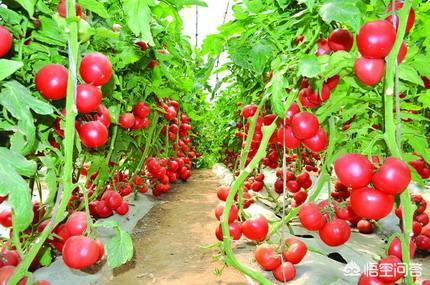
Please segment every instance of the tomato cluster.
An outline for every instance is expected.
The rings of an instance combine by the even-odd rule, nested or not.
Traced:
[[[300,174],[296,176],[294,172],[288,171],[285,173],[286,179],[285,186],[289,193],[291,194],[294,201],[292,206],[297,207],[306,201],[308,195],[307,191],[312,185],[312,181],[309,173],[305,171]],[[275,192],[279,194],[283,194],[284,182],[284,175],[281,169],[276,172],[277,178],[274,184],[274,188]]]

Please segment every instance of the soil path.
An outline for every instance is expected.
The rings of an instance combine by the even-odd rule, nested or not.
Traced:
[[[135,259],[130,263],[114,271],[114,276],[108,276],[98,284],[115,285],[138,284],[209,285],[217,284],[230,285],[247,285],[245,278],[237,272],[228,268],[224,269],[222,276],[218,277],[214,275],[214,270],[221,267],[221,262],[213,260],[214,251],[201,248],[215,242],[214,230],[218,223],[213,215],[213,209],[219,202],[214,191],[218,185],[216,178],[210,170],[195,170],[191,179],[187,183],[175,185],[171,192],[161,197],[163,202],[155,206],[136,226],[133,235],[135,250]]]

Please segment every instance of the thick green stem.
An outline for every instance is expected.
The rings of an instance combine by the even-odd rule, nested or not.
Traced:
[[[64,163],[62,180],[63,186],[63,191],[58,191],[56,205],[54,208],[51,220],[36,240],[25,257],[16,269],[14,273],[11,277],[8,284],[13,285],[17,284],[25,275],[29,267],[47,238],[56,225],[66,217],[66,207],[71,196],[74,185],[72,180],[73,176],[73,158],[75,127],[75,120],[76,114],[75,97],[77,81],[76,71],[79,51],[78,34],[78,24],[79,18],[76,17],[75,6],[76,0],[67,0],[67,8],[68,24],[67,28],[69,53],[69,73],[66,103],[66,120],[64,150]]]

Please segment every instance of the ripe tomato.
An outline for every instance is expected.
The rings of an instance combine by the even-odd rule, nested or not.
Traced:
[[[356,188],[360,188],[368,185],[372,179],[373,171],[373,166],[365,156],[358,154],[350,153],[344,155],[340,157],[335,161],[334,168],[337,176],[342,184],[346,185],[348,187]]]
[[[234,223],[229,224],[229,234],[233,239],[234,240],[238,240],[241,238],[242,234],[242,225],[239,223],[236,222]],[[221,224],[217,227],[217,228],[215,233],[218,240],[222,241],[223,239],[222,229]]]
[[[303,143],[307,148],[314,152],[318,152],[322,151],[326,149],[328,144],[328,138],[327,134],[323,128],[319,128],[316,134],[313,136],[309,138],[304,140]]]
[[[110,119],[110,115],[109,111],[105,106],[101,104],[97,109],[96,112],[96,120],[100,122],[108,128],[110,125],[111,120]]]
[[[406,33],[407,33],[411,30],[414,25],[415,19],[415,12],[411,7],[407,21],[406,29]],[[397,15],[394,16],[390,15],[385,19],[389,22],[390,22],[392,26],[394,22],[394,18],[396,21],[396,29],[398,29],[399,21],[399,19]],[[395,9],[396,11],[401,9],[402,8],[404,4],[400,1],[396,1],[395,4]],[[391,3],[389,3],[387,7],[387,11],[392,13],[392,9],[393,7]]]
[[[394,285],[392,284],[388,284],[380,280],[376,277],[373,277],[367,276],[364,272],[360,277],[357,285]]]
[[[426,251],[430,250],[430,237],[423,235],[418,235],[415,240],[417,248],[421,250]]]
[[[232,223],[234,221],[238,218],[239,209],[234,205],[233,204],[230,210],[228,221],[228,223]],[[215,209],[214,213],[216,218],[220,221],[222,216],[223,216],[224,207],[224,203],[219,203]]]
[[[332,51],[328,44],[328,41],[325,39],[319,39],[317,42],[317,48],[316,55],[319,56],[324,55],[328,55],[332,53]]]
[[[106,190],[101,199],[105,201],[107,206],[111,209],[113,210],[117,209],[121,205],[123,201],[122,197],[118,192],[110,190]]]
[[[64,263],[70,268],[79,270],[84,269],[96,263],[100,258],[100,252],[99,245],[93,240],[87,237],[83,236],[73,236],[68,239],[65,243],[62,251]]]
[[[371,219],[378,220],[385,217],[392,211],[394,204],[394,196],[386,194],[378,190],[367,187],[357,189],[353,189],[351,195],[350,202],[351,200],[351,206],[354,212],[359,216],[366,219]]]
[[[279,254],[276,254],[273,247],[268,245],[262,245],[258,246],[255,252],[255,258],[257,262],[261,267],[264,270],[268,271],[273,270],[280,266],[281,264],[281,258]]]
[[[64,98],[67,94],[68,70],[64,66],[57,64],[48,64],[41,68],[36,75],[35,80],[36,88],[40,93],[43,97],[49,100],[59,100]]]
[[[296,270],[293,264],[289,262],[284,262],[284,263],[274,270],[272,272],[274,276],[278,281],[285,282],[289,281],[294,279],[296,275]]]
[[[386,159],[384,163],[377,171],[372,178],[372,182],[375,188],[387,194],[396,195],[402,193],[408,186],[411,180],[411,174],[409,169],[406,163],[397,158],[391,157]]]
[[[16,250],[9,250],[5,248],[1,250],[0,255],[0,267],[7,266],[16,266],[20,263],[21,259],[19,255]]]
[[[335,75],[335,76],[328,78],[326,82],[325,83],[326,86],[331,90],[335,89],[337,86],[340,80],[340,76],[339,75]]]
[[[296,192],[300,191],[301,187],[298,182],[294,180],[289,180],[291,181],[287,181],[286,185],[289,192],[294,193],[298,193]]]
[[[94,86],[99,86],[107,84],[110,80],[112,76],[112,67],[111,63],[108,58],[104,55],[98,52],[94,52],[86,55],[82,60],[80,64],[80,73],[82,78],[86,83],[96,85]]]
[[[305,202],[308,196],[308,195],[306,191],[300,191],[298,192],[293,194],[293,198],[295,202],[294,208],[299,206]]]
[[[393,283],[401,279],[404,275],[404,270],[400,270],[398,269],[402,266],[402,262],[398,257],[394,256],[388,256],[388,257],[381,259],[378,263],[377,269],[378,271],[378,279],[386,283],[392,282]]]
[[[87,217],[85,212],[79,211],[80,212],[75,212],[70,215],[65,224],[65,228],[70,235],[71,236],[78,236],[83,234],[87,228]]]
[[[284,147],[291,149],[296,148],[301,145],[301,141],[295,137],[290,126],[284,126],[286,127],[279,128],[277,132],[277,140],[279,144],[286,146]]]
[[[331,221],[326,223],[319,231],[319,235],[322,241],[326,244],[330,246],[338,246],[343,244],[349,240],[351,233],[351,229],[346,221],[336,218]]]
[[[354,41],[353,35],[350,31],[343,29],[335,29],[335,30],[331,32],[328,38],[328,44],[330,48],[334,51],[338,51],[342,50],[347,52],[350,51],[353,45]]]
[[[12,214],[11,209],[5,209],[0,212],[0,224],[4,227],[8,228],[12,226]]]
[[[307,139],[313,136],[318,132],[319,124],[318,119],[312,114],[308,112],[300,112],[293,116],[291,124],[292,130],[292,131],[295,137],[299,139]]]
[[[360,52],[363,57],[370,59],[380,59],[384,58],[388,55],[392,48],[394,44],[396,37],[396,32],[393,26],[390,22],[383,20],[374,20],[376,21],[371,21],[362,26],[357,36],[357,45]]]
[[[141,50],[145,51],[145,50],[149,49],[149,46],[146,42],[142,41],[138,41],[134,43],[139,46],[141,49]]]
[[[282,253],[283,257],[286,261],[293,263],[291,264],[296,264],[300,263],[306,254],[307,252],[307,248],[306,244],[302,241],[296,238],[288,238],[285,242],[287,249]]]
[[[134,115],[141,118],[146,118],[150,114],[151,110],[150,106],[149,106],[143,102],[139,102],[134,106],[133,111]]]
[[[124,113],[119,116],[119,124],[122,128],[127,129],[131,128],[135,125],[136,121],[135,117],[133,113]]]
[[[83,145],[89,148],[95,148],[103,146],[108,140],[108,131],[105,125],[104,125],[98,121],[91,121],[82,125],[79,130],[79,134],[81,141]]]
[[[299,96],[299,100],[302,105],[306,108],[314,109],[320,106],[321,104],[321,99],[318,95],[311,87],[308,87],[301,90],[300,89]]]
[[[319,207],[315,204],[313,203],[309,203],[302,206],[299,212],[299,219],[302,225],[307,229],[311,231],[317,231],[324,227],[325,223],[326,223],[324,218],[320,211]]]
[[[116,213],[117,213],[122,216],[126,215],[128,213],[129,209],[129,203],[128,205],[127,201],[122,200],[122,202],[120,206],[115,209]]]
[[[100,89],[99,88],[92,85],[87,84],[77,85],[76,103],[77,109],[79,113],[89,113],[94,111],[98,108],[102,101],[102,93]]]
[[[295,115],[300,112],[300,108],[298,104],[294,102],[293,102],[288,109],[284,119],[284,124],[290,124],[293,117]]]
[[[358,229],[360,233],[365,234],[369,234],[373,233],[375,229],[375,225],[370,221],[365,219],[361,219],[357,224],[357,229]]]
[[[256,112],[258,107],[254,104],[250,104],[245,106],[242,111],[242,116],[245,118],[249,118],[253,116]]]
[[[400,239],[397,237],[393,239],[388,248],[387,253],[388,255],[392,255],[397,257],[402,260],[402,252]],[[410,248],[409,246],[410,258],[412,259],[414,257],[416,248],[416,245],[413,240],[410,240]]]
[[[403,61],[407,54],[408,50],[407,44],[404,42],[402,42],[399,52],[397,56],[397,61],[399,65],[402,61]]]
[[[378,84],[381,80],[384,74],[385,68],[385,61],[382,59],[372,59],[361,57],[355,61],[354,70],[357,77],[363,84],[371,86]]]
[[[0,26],[0,57],[3,57],[8,54],[12,46],[13,40],[12,34],[10,33],[8,29],[2,26]]]
[[[258,216],[249,219],[245,221],[242,225],[242,231],[243,233],[248,239],[256,241],[261,241],[265,239],[268,233],[269,228],[267,219],[263,216],[262,215],[258,215]]]
[[[60,0],[57,7],[57,11],[60,16],[65,18],[66,16],[67,18],[66,7],[66,0]],[[82,17],[83,15],[82,9],[80,5],[78,4],[75,5],[76,13],[76,14],[78,17]]]

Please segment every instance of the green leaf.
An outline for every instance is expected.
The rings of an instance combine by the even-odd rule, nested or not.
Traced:
[[[66,39],[64,31],[60,27],[61,25],[64,29],[66,25],[66,20],[57,14],[52,17],[55,19],[44,17],[40,17],[39,19],[41,23],[41,29],[33,31],[32,36],[35,40],[48,44],[59,46],[66,46]]]
[[[405,63],[399,65],[399,78],[403,80],[411,82],[416,84],[422,86],[424,85],[423,81],[417,72],[412,66],[408,65]]]
[[[6,78],[12,74],[23,66],[23,63],[21,62],[4,59],[0,59],[0,81],[4,80]]]
[[[109,18],[109,15],[103,4],[101,1],[91,0],[79,0],[79,3],[82,7],[83,8],[92,12],[93,12],[103,18]]]
[[[154,45],[154,41],[152,36],[150,27],[151,15],[150,5],[152,1],[146,0],[124,0],[124,10],[127,15],[127,23],[132,32],[150,45]]]
[[[19,24],[21,22],[22,18],[23,17],[19,14],[11,10],[4,7],[0,7],[0,13],[1,19],[2,17],[4,21],[11,25]]]
[[[0,159],[0,196],[8,196],[8,202],[11,206],[13,210],[13,225],[18,231],[22,231],[26,229],[31,223],[33,218],[33,214],[31,196],[31,192],[26,181],[3,159]]]
[[[14,151],[4,147],[0,147],[0,158],[5,161],[3,162],[7,164],[8,164],[17,171],[20,175],[30,177],[34,175],[36,171],[37,167],[36,163],[33,161],[27,160],[25,157],[18,153]]]
[[[321,17],[327,24],[331,24],[333,21],[350,26],[355,32],[360,28],[361,24],[361,14],[360,9],[356,6],[359,1],[355,0],[351,0],[347,1],[343,0],[326,0],[320,9],[319,13]]]
[[[270,82],[267,90],[272,94],[271,97],[271,104],[273,112],[281,118],[284,118],[286,112],[284,106],[283,99],[286,95],[285,88],[287,84],[286,79],[284,76],[283,72],[282,72],[278,70],[274,70],[272,79]]]
[[[412,66],[417,70],[420,75],[430,77],[430,57],[426,55],[422,54],[418,54],[413,57],[413,61],[411,63]],[[400,65],[401,66],[404,64]]]
[[[16,0],[16,2],[17,2],[27,11],[30,16],[33,16],[34,12],[34,8],[36,3],[36,0]]]
[[[270,59],[273,52],[273,50],[271,46],[267,44],[260,42],[256,44],[255,44],[250,51],[248,57],[251,61],[251,63],[255,71],[260,74],[263,73],[264,70],[267,64]]]
[[[320,72],[321,71],[321,67],[317,57],[314,55],[305,55],[301,60],[299,64],[298,71],[299,76],[307,77],[309,78],[313,78],[317,76]]]
[[[426,92],[425,93],[420,95],[418,99],[419,102],[422,103],[424,108],[430,108],[430,90],[426,90]]]
[[[52,248],[50,247],[45,247],[43,248],[42,249],[42,253],[39,260],[40,265],[44,266],[44,267],[49,265],[51,264],[53,259],[51,254]]]

